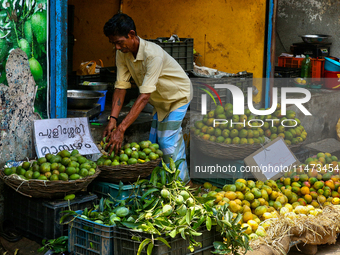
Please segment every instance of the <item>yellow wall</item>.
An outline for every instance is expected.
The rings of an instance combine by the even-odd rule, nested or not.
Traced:
[[[75,6],[74,23],[74,32],[73,34],[76,40],[73,49],[73,70],[77,70],[81,62],[101,59],[105,66],[114,66],[115,63],[113,47],[109,43],[107,38],[102,31],[105,24],[112,16],[118,12],[119,8],[119,1],[117,0],[110,1],[106,0],[100,1],[69,0],[67,4]]]
[[[189,37],[194,38],[194,49],[202,56],[198,60],[202,65],[227,72],[237,72],[245,70],[254,74],[254,77],[259,78],[263,77],[263,64],[265,29],[265,18],[266,0],[255,1],[251,0],[214,0],[210,1],[196,0],[157,0],[123,0],[123,12],[132,17],[136,23],[138,35],[142,38],[149,39],[154,39],[158,37],[168,37],[175,33],[180,37]],[[110,66],[114,64],[112,48],[102,31],[105,23],[119,9],[119,1],[91,1],[73,0],[68,2],[76,5],[75,36],[77,40],[74,50],[74,70],[79,65],[80,61],[89,60],[93,58],[101,58],[106,66]],[[261,99],[261,89],[258,85],[260,92],[253,100],[258,103]]]

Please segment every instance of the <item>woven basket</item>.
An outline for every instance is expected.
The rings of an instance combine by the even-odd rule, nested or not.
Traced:
[[[207,140],[205,140],[195,135],[192,135],[195,144],[194,146],[198,148],[200,151],[209,156],[216,158],[235,160],[242,159],[246,158],[248,156],[257,150],[261,148],[261,144],[252,144],[254,145],[246,144],[230,144],[218,143]]]
[[[50,199],[55,198],[61,198],[68,194],[72,194],[80,191],[87,188],[88,185],[99,175],[100,171],[97,166],[95,174],[81,179],[76,180],[64,181],[47,181],[31,179],[32,180],[24,180],[13,178],[14,174],[9,176],[5,175],[3,169],[0,170],[0,178],[10,187],[19,193],[28,197],[41,198],[46,198]]]
[[[218,143],[207,140],[202,139],[196,135],[192,135],[195,145],[200,151],[209,156],[216,158],[227,159],[234,160],[243,159],[247,157],[262,147],[262,144],[252,144],[254,145],[246,144],[228,144]],[[290,145],[288,146],[292,152],[296,152],[300,150],[304,143],[300,143],[296,145]]]
[[[151,174],[155,167],[159,165],[161,161],[161,157],[156,160],[152,160],[142,164],[140,163],[129,165],[105,166],[98,166],[101,171],[99,178],[100,179],[107,182],[119,183],[121,181],[124,183],[133,183],[139,179],[143,179],[147,177]]]

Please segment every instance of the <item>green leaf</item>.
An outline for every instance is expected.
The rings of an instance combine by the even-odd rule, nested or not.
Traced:
[[[137,222],[139,223],[127,222],[124,221],[120,223],[126,227],[133,229],[133,228],[137,228],[143,223]]]
[[[162,237],[158,237],[154,239],[157,240],[158,240],[162,242],[167,246],[170,248],[171,248],[171,247],[167,241],[163,238]]]
[[[176,229],[172,231],[169,233],[169,235],[170,237],[175,238],[175,237],[177,233]]]
[[[152,250],[154,246],[153,242],[152,244],[151,242],[148,246],[147,251],[147,255],[151,255],[152,254]]]
[[[143,194],[144,195],[140,198],[143,199],[144,199],[149,195],[154,192],[159,191],[159,189],[157,188],[152,188],[148,190]]]
[[[208,216],[207,215],[206,222],[206,226],[208,231],[212,230],[211,229],[211,218]]]
[[[202,197],[195,197],[199,203],[204,204],[210,201],[215,201],[216,197],[212,197],[212,196],[210,197],[204,197],[206,198]]]
[[[140,242],[140,237],[136,236],[132,236],[131,239],[132,240]]]
[[[143,240],[139,246],[137,253],[137,255],[140,255],[145,246],[151,242],[151,239],[147,238],[148,239]]]
[[[191,209],[188,209],[186,215],[186,221],[189,226],[191,223]]]
[[[183,158],[178,160],[175,162],[175,168],[178,169],[180,164],[186,160]]]
[[[238,215],[234,220],[232,224],[235,225],[237,225],[240,220],[241,220],[242,216],[242,214],[238,214]]]
[[[182,238],[186,240],[185,229],[183,228],[180,232],[180,233],[182,237]]]
[[[203,234],[201,232],[197,232],[189,229],[189,233],[194,236],[200,236]]]
[[[193,225],[195,226],[191,227],[195,230],[197,230],[205,220],[206,220],[204,215],[202,216],[201,216],[200,220]]]

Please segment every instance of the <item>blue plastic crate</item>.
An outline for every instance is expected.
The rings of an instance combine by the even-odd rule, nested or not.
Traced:
[[[119,193],[119,185],[110,183],[97,181],[93,181],[90,185],[89,187],[91,191],[97,195],[99,199],[103,197],[105,198],[109,198],[111,200],[123,200],[128,198],[130,196],[135,195],[137,194],[133,194],[133,191],[134,185],[123,185],[121,190]],[[136,185],[135,187],[136,189],[140,186]]]
[[[68,250],[76,255],[93,255],[97,254],[102,255],[109,254],[113,254],[114,237],[114,233],[115,227],[96,223],[92,221],[78,217],[76,217],[72,222],[68,224],[68,238],[69,236],[68,245]],[[81,215],[83,211],[79,210],[75,212],[80,215]]]
[[[101,106],[101,111],[102,113],[105,109],[106,95],[108,91],[109,90],[106,90],[102,91],[96,91],[104,94],[104,96],[100,98],[99,99],[97,103],[98,104],[102,105]]]

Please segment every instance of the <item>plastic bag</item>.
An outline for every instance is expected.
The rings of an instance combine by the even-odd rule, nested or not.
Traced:
[[[81,63],[81,64],[77,71],[77,75],[90,75],[94,74],[99,73],[99,68],[104,67],[103,63],[101,59],[99,59],[100,64],[97,64],[97,62],[93,60],[86,62]]]

